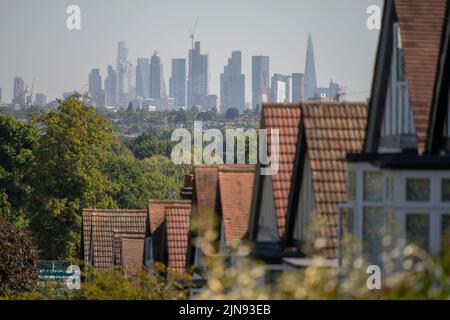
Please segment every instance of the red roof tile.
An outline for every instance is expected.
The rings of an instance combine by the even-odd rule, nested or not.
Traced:
[[[218,186],[218,165],[197,165],[194,167],[195,199],[195,204],[194,217],[198,223],[199,232],[199,236],[203,237],[205,232],[213,229],[215,223],[214,219],[217,209],[218,194],[217,190]]]
[[[249,224],[252,196],[255,177],[255,165],[228,165],[219,167],[219,183],[221,210],[224,226],[225,239],[227,246],[236,240],[242,240],[247,233]]]
[[[278,232],[280,237],[284,235],[288,205],[289,192],[291,188],[294,165],[301,117],[301,110],[299,104],[264,104],[262,111],[262,123],[261,128],[268,128],[268,136],[270,137],[272,129],[279,129],[279,169],[278,173],[272,176],[274,196],[274,201],[277,219]],[[269,137],[268,140],[268,152],[270,152],[271,145]]]
[[[147,216],[148,216],[147,210],[126,210],[104,209],[83,209],[82,222],[83,228],[84,258],[87,263],[91,262],[93,266],[99,269],[103,269],[112,268],[113,264],[113,250],[114,232],[140,234],[145,235],[146,231]],[[91,239],[92,245],[93,257],[91,257]]]
[[[116,231],[114,234],[114,240],[115,264],[120,266],[125,275],[129,276],[133,278],[137,278],[142,270],[144,257],[145,235],[140,233],[136,234],[128,233],[120,233]]]
[[[150,220],[150,228],[152,237],[153,249],[153,256],[154,260],[166,263],[163,258],[163,253],[162,249],[165,245],[164,241],[167,241],[164,236],[165,231],[166,227],[164,223],[166,220],[166,207],[175,205],[176,204],[186,205],[190,205],[191,201],[189,200],[150,200],[148,204],[148,208]]]
[[[187,258],[189,246],[190,219],[191,215],[191,204],[179,201],[171,205],[166,206],[165,211],[168,257],[168,267],[181,272],[185,271],[187,266]]]
[[[322,218],[325,225],[323,230],[327,243],[325,254],[329,257],[334,257],[336,253],[337,237],[337,205],[346,200],[347,184],[347,169],[346,154],[352,152],[361,152],[363,147],[368,109],[367,105],[362,103],[338,103],[316,102],[308,102],[303,104],[302,114],[308,155],[311,170],[315,207],[315,214]]]

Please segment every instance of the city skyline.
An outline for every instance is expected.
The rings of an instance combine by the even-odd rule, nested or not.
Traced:
[[[158,50],[154,50],[151,58],[137,57],[135,66],[128,58],[128,50],[126,41],[119,41],[117,47],[116,70],[109,64],[106,78],[102,87],[102,78],[99,67],[91,69],[88,78],[87,91],[75,90],[63,92],[62,98],[65,99],[75,91],[90,95],[92,105],[103,107],[112,107],[118,109],[127,108],[131,102],[136,109],[147,109],[151,106],[161,109],[167,109],[196,106],[203,110],[215,109],[223,113],[230,108],[236,108],[242,112],[248,108],[253,108],[265,102],[287,103],[313,99],[326,99],[337,100],[341,94],[346,94],[344,87],[330,79],[328,87],[317,87],[316,70],[312,36],[308,34],[304,73],[292,73],[285,75],[270,72],[270,56],[252,56],[252,103],[245,101],[245,76],[242,72],[242,52],[238,50],[232,51],[231,56],[224,68],[224,72],[220,74],[220,98],[209,90],[211,74],[209,72],[209,55],[201,52],[201,41],[195,41],[192,34],[192,48],[188,50],[188,72],[186,77],[186,59],[180,58],[172,58],[171,73],[169,80],[169,93],[167,90],[162,61]],[[12,103],[13,108],[29,106],[46,100],[46,95],[42,93],[35,93],[33,97],[34,79],[30,90],[22,78],[15,76],[14,81],[14,87]],[[51,100],[48,105],[56,105],[56,100]]]
[[[79,2],[82,12],[82,30],[73,32],[65,29],[65,9],[69,2],[61,1],[51,6],[38,5],[28,1],[19,1],[6,5],[6,1],[2,0],[0,4],[0,41],[5,47],[0,64],[3,101],[12,100],[11,80],[16,75],[22,77],[29,86],[35,76],[36,80],[34,91],[45,93],[50,101],[64,92],[78,90],[87,84],[87,75],[92,68],[99,68],[103,79],[107,76],[107,65],[116,66],[117,40],[126,40],[130,59],[135,65],[137,57],[150,57],[153,50],[158,49],[162,58],[162,64],[170,67],[164,69],[164,78],[169,79],[171,58],[188,58],[186,54],[191,42],[188,36],[188,32],[196,16],[200,16],[195,38],[202,41],[202,52],[209,54],[210,94],[218,94],[220,90],[220,73],[233,50],[242,50],[242,73],[246,75],[246,102],[251,102],[251,58],[254,54],[271,56],[271,72],[280,74],[303,73],[307,35],[310,31],[314,39],[317,67],[317,85],[326,85],[331,78],[348,87],[348,92],[369,91],[371,82],[370,72],[373,66],[378,32],[368,30],[365,25],[367,4],[373,1],[353,1],[345,0],[337,4],[327,0],[326,5],[333,14],[324,12],[323,5],[309,2],[284,0],[280,2],[265,0],[255,9],[254,2],[240,3],[233,1],[216,1],[212,3],[199,0],[188,3],[174,2],[149,4],[144,1],[133,1],[132,5],[111,1]],[[168,11],[178,9],[170,26],[157,16],[149,22],[143,23],[149,5],[152,11]],[[133,22],[125,27],[115,22],[121,14],[133,15]],[[24,32],[31,33],[29,45],[38,49],[28,52],[19,35]],[[254,10],[264,17],[271,17],[270,21],[263,18],[264,22],[252,18]],[[236,15],[232,25],[224,18],[232,13]],[[37,16],[46,16],[48,21],[37,23]],[[323,19],[323,24],[313,23],[312,17]],[[337,44],[350,44],[349,49],[345,51]],[[346,72],[355,63],[358,71]],[[286,17],[286,22],[280,25],[280,16]],[[262,35],[254,30],[267,29]],[[61,31],[53,24],[61,23]],[[347,24],[341,24],[346,20],[352,20]],[[69,71],[70,77],[62,76]],[[365,92],[359,99],[367,97]],[[107,6],[108,10],[98,13]],[[358,59],[350,59],[353,54]]]

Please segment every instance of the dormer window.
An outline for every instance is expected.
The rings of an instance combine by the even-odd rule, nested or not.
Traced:
[[[393,30],[393,52],[390,70],[390,74],[386,97],[384,117],[382,128],[382,133],[380,143],[380,152],[399,152],[406,149],[416,149],[417,145],[416,134],[410,100],[407,78],[405,71],[404,55],[399,25],[395,22]]]
[[[152,238],[150,237],[146,237],[145,240],[145,244],[144,248],[145,252],[145,262],[144,262],[147,267],[150,267],[153,263],[153,247]]]

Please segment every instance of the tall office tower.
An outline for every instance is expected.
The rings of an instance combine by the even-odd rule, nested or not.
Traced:
[[[120,41],[118,44],[117,55],[116,68],[117,76],[116,97],[117,105],[123,108],[125,108],[127,104],[128,98],[127,94],[128,86],[128,68],[129,64],[127,60],[128,49],[126,47],[126,42]]]
[[[150,78],[149,82],[150,86],[149,92],[150,98],[157,99],[161,99],[164,95],[165,90],[163,81],[163,68],[160,57],[157,51],[154,51],[150,61],[150,72],[149,70]]]
[[[107,78],[106,76],[105,83],[105,104],[108,106],[116,107],[117,105],[117,74],[113,67],[110,65],[108,65]]]
[[[172,59],[171,72],[171,76],[169,82],[169,96],[175,99],[175,106],[186,106],[186,59],[180,59]]]
[[[228,59],[228,64],[224,68],[224,72],[220,76],[220,109],[222,113],[225,113],[227,109],[232,108],[238,108],[241,113],[245,110],[245,76],[242,72],[242,56],[241,51],[233,51],[231,58]]]
[[[310,33],[308,37],[307,47],[305,67],[305,78],[304,82],[305,92],[305,99],[316,99],[317,87],[316,75],[313,44],[312,38]]]
[[[138,58],[137,60],[136,73],[136,96],[139,97],[145,98],[149,98],[150,82],[150,63],[148,58]]]
[[[13,98],[12,103],[13,107],[17,107],[16,106],[20,107],[25,105],[25,87],[24,80],[21,78],[16,76],[13,81]]]
[[[209,95],[209,91],[208,80],[209,76],[208,69],[208,54],[201,54],[200,47],[200,41],[196,41],[193,48],[189,50],[189,62],[188,81],[187,86],[188,90],[187,101],[187,105],[190,107],[194,105],[201,105],[205,99],[205,97]]]
[[[304,100],[305,93],[304,92],[304,74],[302,73],[292,73],[292,102],[299,102]]]
[[[0,101],[2,101],[2,89],[0,86]]]
[[[277,102],[286,103],[291,102],[292,97],[291,90],[292,85],[291,84],[291,76],[289,75],[274,74],[271,79],[271,101],[273,102]],[[280,91],[281,83],[282,85],[282,91]],[[281,95],[280,97],[280,92],[282,92]]]
[[[44,94],[40,93],[36,93],[35,96],[35,100],[34,104],[40,106],[45,106],[47,103],[47,96]]]
[[[89,92],[91,99],[91,103],[93,103],[97,106],[100,106],[102,90],[102,82],[99,69],[92,69],[89,75],[89,80],[88,84]]]
[[[269,75],[270,67],[270,61],[268,56],[253,56],[252,59],[252,106],[253,108],[258,105],[261,107],[262,102],[267,102],[269,97],[268,97],[270,90],[270,79]]]

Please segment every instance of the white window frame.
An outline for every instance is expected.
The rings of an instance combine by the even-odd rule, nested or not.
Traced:
[[[364,211],[364,207],[384,207],[386,211],[387,222],[390,224],[390,219],[394,218],[400,229],[401,234],[396,233],[391,229],[391,225],[387,225],[387,232],[394,239],[405,238],[406,234],[406,214],[427,214],[430,216],[429,251],[432,254],[437,254],[441,251],[442,235],[442,228],[441,224],[443,215],[450,215],[450,201],[446,202],[442,201],[441,197],[442,179],[450,179],[450,172],[439,170],[400,170],[380,169],[368,163],[359,163],[355,164],[349,163],[349,170],[354,170],[356,173],[356,200],[339,205],[337,209],[350,207],[354,209],[353,234],[357,240],[363,241]],[[380,171],[383,175],[383,202],[363,201],[364,175],[365,171]],[[406,181],[410,178],[426,178],[430,179],[430,200],[426,202],[412,201],[406,201]],[[394,195],[392,201],[387,197],[386,186],[388,177],[394,179]]]

